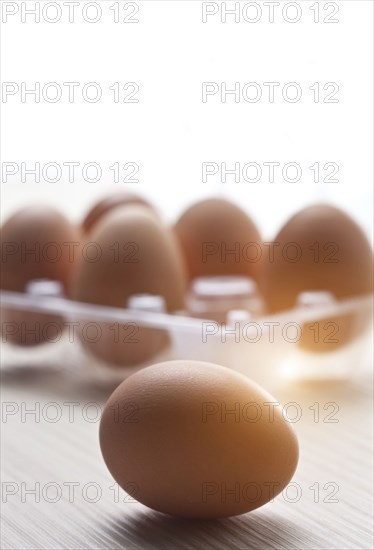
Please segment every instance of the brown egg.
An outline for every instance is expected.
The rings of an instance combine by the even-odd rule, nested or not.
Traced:
[[[88,234],[101,218],[114,208],[119,206],[135,204],[141,204],[152,209],[152,207],[146,200],[139,196],[132,193],[118,192],[110,195],[102,199],[93,206],[86,215],[83,221],[82,226],[83,231]]]
[[[1,235],[2,245],[2,255],[1,260],[2,268],[1,289],[19,292],[24,292],[28,283],[33,280],[42,279],[48,279],[60,282],[66,290],[79,248],[79,235],[77,231],[64,216],[54,209],[47,206],[29,206],[20,210],[11,216],[3,226]],[[20,345],[36,345],[53,339],[63,330],[62,319],[53,315],[7,310],[3,312],[2,330],[4,339],[8,342]]]
[[[133,205],[117,208],[110,212],[94,227],[88,241],[95,244],[94,254],[100,252],[100,257],[94,261],[87,261],[84,253],[76,271],[72,287],[72,296],[79,301],[123,308],[127,307],[128,299],[133,295],[141,294],[158,295],[164,298],[167,311],[172,312],[183,308],[186,280],[185,270],[181,254],[172,232],[163,227],[158,219],[149,209],[139,205]],[[87,335],[81,334],[83,345],[92,353],[113,366],[129,366],[138,364],[151,358],[166,347],[168,343],[167,334],[163,330],[144,328],[135,323],[124,324],[98,324],[96,334]],[[88,250],[89,245],[83,248]]]
[[[100,427],[100,445],[106,465],[119,485],[138,501],[163,513],[190,518],[221,518],[245,513],[261,506],[281,492],[291,479],[298,463],[298,444],[294,431],[285,419],[281,408],[274,398],[259,386],[244,376],[230,369],[209,363],[179,360],[156,364],[140,371],[126,379],[111,395],[104,410]]]
[[[373,289],[372,276],[372,251],[370,245],[363,232],[354,220],[337,208],[326,204],[318,204],[304,209],[292,217],[276,236],[272,249],[274,254],[272,258],[269,248],[260,285],[270,313],[293,308],[300,293],[308,291],[329,291],[338,299],[342,299],[371,293]],[[304,347],[313,351],[331,351],[350,341],[357,331],[358,326],[362,329],[362,321],[351,315],[346,315],[338,318],[324,319],[317,323],[310,323],[303,326],[300,344]]]
[[[247,214],[234,204],[224,199],[212,198],[195,204],[185,211],[175,225],[175,232],[180,243],[187,262],[187,266],[190,279],[202,276],[227,275],[244,275],[257,280],[262,252],[261,240],[258,230]]]

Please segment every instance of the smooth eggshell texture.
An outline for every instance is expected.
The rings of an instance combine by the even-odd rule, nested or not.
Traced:
[[[78,301],[123,308],[127,307],[128,298],[135,294],[161,295],[164,299],[167,311],[172,312],[183,308],[186,283],[186,275],[182,256],[172,232],[165,228],[149,209],[139,205],[116,207],[97,223],[87,241],[93,242],[101,252],[101,257],[96,262],[88,262],[83,258],[77,267],[72,286],[72,297]],[[119,326],[119,334],[104,323],[100,325],[102,333],[96,342],[91,342],[86,338],[81,338],[84,345],[88,350],[112,366],[129,366],[136,365],[153,357],[167,346],[169,340],[166,332],[162,330],[145,328],[135,324]]]
[[[235,275],[242,275],[257,279],[260,268],[262,247],[260,235],[255,225],[245,212],[234,204],[226,200],[218,198],[213,198],[196,203],[185,211],[175,225],[174,229],[185,256],[190,279],[202,276]]]
[[[71,274],[76,260],[79,255],[80,238],[78,232],[63,215],[53,208],[39,205],[25,207],[14,214],[5,222],[1,232],[2,250],[1,269],[2,267],[1,288],[18,292],[24,292],[28,282],[37,279],[48,279],[61,282],[66,292]],[[7,335],[7,341],[19,345],[33,345],[42,343],[50,338],[54,338],[56,333],[51,324],[56,322],[58,332],[63,328],[61,318],[57,316],[11,310],[6,310],[3,314],[3,322],[15,323],[17,331],[14,335]],[[36,335],[30,332],[36,328]],[[48,327],[53,328],[50,334]]]
[[[205,362],[180,360],[156,364],[140,371],[126,379],[111,395],[104,410],[100,427],[100,445],[105,462],[115,480],[137,500],[153,509],[168,514],[190,518],[218,518],[241,514],[257,508],[270,500],[288,484],[296,468],[298,460],[298,443],[294,432],[289,423],[284,420],[279,406],[269,407],[264,404],[277,401],[263,389],[244,376],[227,368]],[[238,414],[229,414],[235,407]],[[268,412],[274,409],[274,417]],[[274,486],[274,494],[268,488]]]
[[[368,294],[373,291],[372,272],[372,262],[373,256],[370,244],[358,224],[341,210],[326,204],[317,204],[300,211],[287,222],[275,238],[274,258],[265,262],[260,284],[269,311],[274,312],[294,308],[299,293],[306,291],[329,291],[338,299]],[[326,319],[315,325],[307,324],[302,327],[301,346],[312,351],[331,351],[350,341],[357,331],[362,329],[366,322],[348,315],[337,318]],[[296,258],[296,248],[292,243],[296,243],[302,256],[296,261],[290,261],[286,258]]]

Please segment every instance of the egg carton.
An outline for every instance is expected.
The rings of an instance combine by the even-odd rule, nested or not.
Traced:
[[[0,296],[2,309],[54,314],[62,317],[67,324],[79,321],[102,323],[135,323],[139,326],[168,331],[170,344],[167,349],[143,363],[124,367],[108,365],[83,348],[78,338],[71,338],[66,330],[58,340],[33,346],[17,346],[7,343],[6,333],[2,335],[1,371],[33,368],[60,369],[71,375],[103,384],[115,384],[139,369],[157,362],[174,359],[198,360],[220,364],[238,370],[270,389],[293,380],[343,380],[357,376],[361,371],[372,367],[372,330],[373,296],[369,295],[336,301],[330,292],[306,292],[299,295],[295,308],[272,315],[264,314],[259,307],[255,314],[243,309],[228,309],[224,322],[180,312],[174,314],[166,313],[163,298],[158,296],[140,295],[131,297],[125,309],[77,302],[63,297],[59,283],[44,280],[31,282],[24,293],[1,291]],[[360,329],[357,336],[332,351],[318,353],[300,348],[300,329],[305,324],[326,320],[345,315],[352,316],[353,321]],[[362,318],[370,318],[371,322],[362,323]]]

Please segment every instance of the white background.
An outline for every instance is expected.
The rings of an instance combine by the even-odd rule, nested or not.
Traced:
[[[32,7],[35,2],[11,2],[20,10],[3,21],[6,2],[2,2],[2,81],[32,86],[57,81],[65,91],[58,103],[36,102],[31,95],[22,103],[20,93],[2,98],[2,167],[7,162],[21,164],[79,162],[74,183],[68,184],[67,169],[58,183],[35,183],[31,175],[22,185],[20,173],[2,182],[2,210],[5,218],[20,206],[33,202],[50,202],[61,208],[73,220],[77,221],[95,200],[116,187],[138,192],[154,203],[171,223],[187,205],[206,196],[219,195],[230,197],[252,215],[266,237],[272,237],[286,219],[301,207],[317,201],[333,202],[350,212],[370,235],[372,227],[372,93],[372,33],[373,3],[369,1],[338,1],[337,24],[321,22],[333,9],[320,1],[320,23],[314,23],[311,7],[316,2],[298,1],[303,17],[296,23],[286,22],[281,10],[287,2],[276,8],[274,24],[269,22],[268,8],[260,1],[262,16],[258,23],[235,22],[232,15],[223,24],[219,13],[202,22],[202,1],[138,1],[137,23],[114,23],[113,1],[97,2],[103,12],[98,23],[85,22],[82,16],[85,0],[75,10],[75,21],[69,24],[67,7],[60,1],[62,16],[60,22],[52,23],[29,16],[22,22],[22,4]],[[232,176],[223,184],[218,175],[202,183],[201,166],[203,162],[242,163],[296,162],[303,168],[303,176],[298,183],[285,183],[279,173],[274,183],[269,183],[266,171],[259,183],[235,182]],[[202,103],[202,82],[226,82],[229,88],[236,82],[280,82],[273,103],[269,103],[265,86],[261,101],[251,103],[228,96],[226,104],[221,102],[218,94]],[[115,82],[137,82],[140,88],[137,104],[115,103],[109,87]],[[114,162],[139,164],[138,183],[113,184],[113,172],[108,169]],[[309,166],[316,163],[336,162],[339,166],[338,183],[314,183]],[[316,82],[322,85],[335,81],[339,86],[338,103],[314,103],[310,86]],[[83,182],[81,167],[88,162],[98,162],[103,170],[103,178],[97,184]],[[298,103],[289,103],[282,98],[281,89],[287,82],[298,82],[304,94]],[[96,81],[103,90],[102,99],[95,104],[82,100],[82,85]],[[69,103],[64,82],[80,82],[74,103]],[[52,5],[46,18],[54,18],[56,13]],[[125,2],[118,2],[121,16],[131,13],[122,11]],[[47,1],[36,2],[42,9]],[[295,14],[290,7],[289,17]]]

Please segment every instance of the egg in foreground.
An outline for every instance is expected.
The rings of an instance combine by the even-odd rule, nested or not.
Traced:
[[[298,460],[298,444],[294,431],[284,418],[280,406],[271,406],[277,401],[259,386],[244,376],[227,368],[206,362],[178,360],[156,364],[139,371],[125,380],[110,397],[103,412],[100,428],[100,443],[103,456],[109,470],[119,485],[141,503],[163,513],[189,518],[221,518],[248,512],[268,502],[288,484],[296,468]]]

